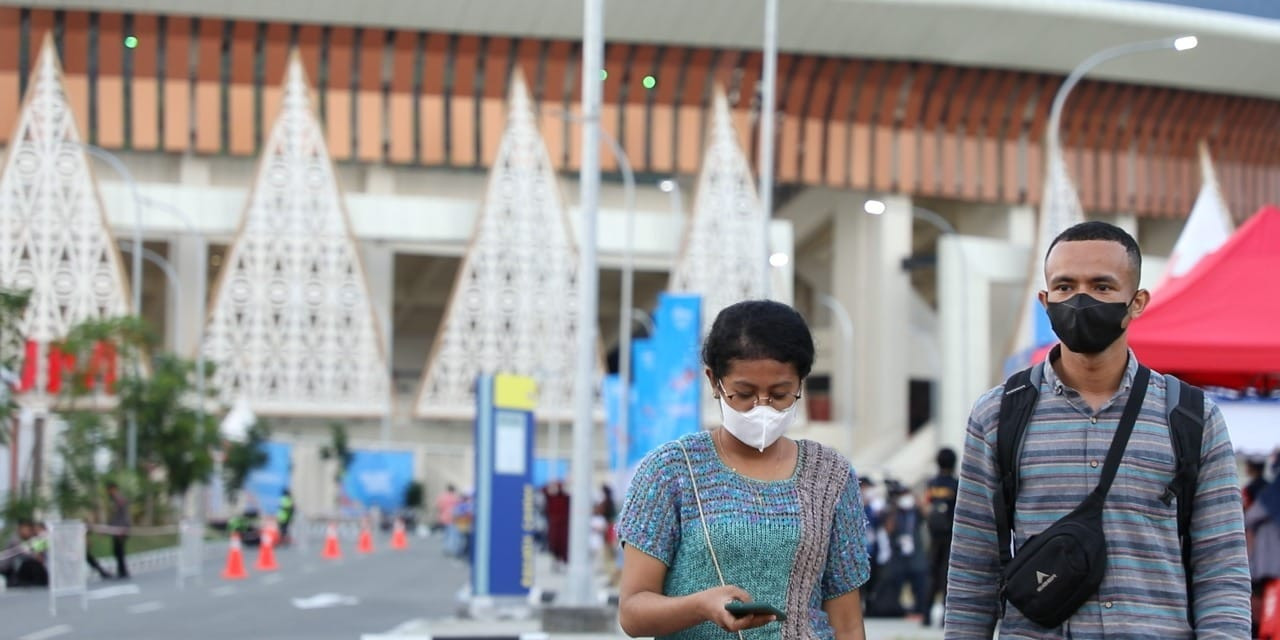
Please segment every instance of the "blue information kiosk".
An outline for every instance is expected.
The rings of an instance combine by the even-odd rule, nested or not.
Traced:
[[[537,387],[533,378],[498,373],[477,378],[477,411],[475,425],[476,460],[475,513],[472,573],[472,597],[526,596],[533,585],[536,548],[533,537],[536,519],[532,481],[534,426],[533,411],[536,405]]]

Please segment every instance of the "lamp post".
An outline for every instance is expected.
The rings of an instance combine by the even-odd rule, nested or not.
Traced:
[[[594,582],[589,548],[593,449],[592,445],[594,424],[593,413],[596,325],[598,301],[598,284],[596,242],[600,175],[599,149],[601,129],[599,119],[602,97],[603,39],[603,0],[583,0],[584,12],[582,58],[582,97],[581,102],[583,125],[579,199],[582,212],[579,253],[576,373],[573,390],[574,414],[572,470],[575,499],[571,500],[568,580],[566,594],[566,605],[584,607],[592,605]]]
[[[204,235],[193,224],[190,217],[174,206],[142,195],[130,171],[116,155],[98,146],[81,142],[73,142],[75,146],[107,163],[128,185],[134,202],[135,218],[132,246],[142,247],[143,251],[132,251],[132,279],[133,313],[141,318],[142,260],[148,252],[142,244],[142,210],[144,206],[151,207],[167,212],[180,220],[188,231],[199,238],[201,242],[200,265],[204,266],[207,243]],[[200,319],[197,329],[196,358],[197,375],[196,380],[198,400],[197,417],[201,424],[204,418],[206,377],[203,341],[207,310],[207,296],[205,292],[205,278],[203,270],[198,279],[197,296]],[[128,445],[127,464],[130,469],[134,468],[136,460],[136,417],[130,414],[128,418]],[[179,284],[175,288],[181,301],[182,296]]]
[[[954,236],[959,234],[953,224],[943,216],[932,210],[912,203],[911,210],[913,219],[921,220],[932,226],[945,236]],[[864,211],[871,215],[883,215],[888,208],[882,200],[870,199],[864,203]],[[935,426],[935,449],[941,449],[943,438],[941,423],[937,422]],[[968,340],[967,323],[967,313],[961,316],[967,327],[961,332],[964,337],[961,346],[962,353],[967,354]],[[962,272],[966,269],[963,246],[958,246],[961,252],[961,259],[960,263]],[[936,415],[939,408],[936,398],[937,391],[935,388],[933,406]],[[967,361],[966,354],[961,361]]]
[[[668,178],[660,181],[658,186],[661,191],[669,194],[671,201],[671,206],[672,212],[683,217],[683,204],[681,188],[678,181],[673,178]]]
[[[774,139],[776,108],[777,62],[777,34],[778,0],[765,0],[764,23],[764,34],[760,131],[760,144],[758,157],[760,198],[762,207],[762,232],[760,262],[762,273],[763,297],[769,298],[772,275],[769,260],[771,254],[770,229],[772,210]]]
[[[1197,36],[1187,35],[1132,43],[1115,46],[1096,52],[1081,62],[1072,70],[1058,90],[1053,101],[1047,130],[1048,140],[1048,151],[1055,153],[1059,147],[1060,121],[1062,111],[1069,93],[1088,72],[1103,63],[1116,58],[1139,53],[1170,49],[1180,52],[1195,48],[1198,44]]]

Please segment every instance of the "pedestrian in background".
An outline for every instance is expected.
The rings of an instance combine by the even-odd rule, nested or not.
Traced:
[[[126,544],[131,523],[130,505],[117,483],[109,482],[106,486],[109,502],[108,507],[109,511],[108,526],[111,527],[112,547],[116,562],[117,570],[115,575],[116,579],[126,579],[130,577],[126,561]]]
[[[930,626],[932,619],[932,609],[938,595],[942,595],[945,605],[947,573],[948,569],[958,482],[955,474],[958,455],[950,448],[941,448],[936,458],[938,473],[926,484],[926,520],[929,536],[929,563],[930,573],[929,588],[923,615],[923,626]]]

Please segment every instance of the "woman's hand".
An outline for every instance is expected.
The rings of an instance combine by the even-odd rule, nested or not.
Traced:
[[[752,598],[746,591],[736,586],[728,585],[707,590],[695,594],[698,610],[705,619],[726,631],[733,632],[761,627],[775,621],[777,616],[770,614],[752,614],[741,617],[734,617],[724,606],[733,601],[751,602]]]

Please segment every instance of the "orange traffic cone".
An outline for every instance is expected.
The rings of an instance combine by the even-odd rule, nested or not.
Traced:
[[[257,561],[255,568],[260,571],[273,571],[278,569],[274,554],[274,548],[276,533],[273,528],[269,527],[263,533],[259,547]]]
[[[391,548],[399,550],[407,549],[407,539],[403,520],[397,518],[394,523],[393,531],[390,544]]]
[[[331,523],[328,527],[322,557],[326,559],[337,559],[341,558],[341,553],[335,525]]]
[[[361,531],[359,535],[357,549],[358,552],[363,554],[372,553],[374,549],[371,532],[370,532],[367,522],[361,524]]]
[[[238,533],[232,533],[229,548],[227,560],[222,576],[225,580],[238,580],[247,578],[248,576],[244,566],[240,537]]]

